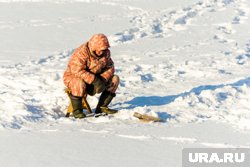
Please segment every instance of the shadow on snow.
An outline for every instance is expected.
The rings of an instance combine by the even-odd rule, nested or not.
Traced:
[[[207,90],[214,90],[218,88],[221,88],[225,86],[231,86],[236,87],[241,86],[245,84],[248,86],[250,86],[250,77],[243,79],[238,81],[234,83],[228,84],[210,85],[204,85],[196,87],[187,92],[184,92],[176,95],[162,96],[144,96],[136,97],[133,99],[125,103],[132,105],[128,108],[132,109],[131,108],[146,106],[157,106],[164,105],[168,104],[172,102],[177,98],[180,97],[184,97],[192,93],[194,93],[197,95],[199,95],[202,91]]]

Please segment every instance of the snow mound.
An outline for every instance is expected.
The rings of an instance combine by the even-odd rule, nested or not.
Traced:
[[[246,129],[250,129],[249,121],[250,123],[250,106],[248,105],[250,100],[250,77],[249,77],[231,84],[213,85],[208,85],[202,86],[195,88],[188,92],[181,95],[174,100],[168,107],[177,109],[174,112],[175,120],[172,121],[181,122],[201,122],[207,120],[215,120],[221,122],[226,122],[233,125],[234,127],[246,130]]]

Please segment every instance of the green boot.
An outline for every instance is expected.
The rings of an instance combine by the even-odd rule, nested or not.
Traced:
[[[109,92],[105,90],[101,95],[95,111],[96,114],[100,113],[113,114],[117,113],[119,111],[117,110],[111,109],[107,107],[115,96],[117,95],[114,93]]]
[[[78,97],[71,95],[70,96],[70,97],[73,109],[73,114],[74,118],[84,118],[87,116],[83,113],[82,98],[83,97]]]

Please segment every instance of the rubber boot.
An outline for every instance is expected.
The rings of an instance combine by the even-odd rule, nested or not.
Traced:
[[[117,95],[114,93],[109,92],[105,90],[101,95],[95,111],[96,114],[100,113],[113,114],[117,113],[117,110],[111,109],[110,109],[107,107],[115,96]]]
[[[83,113],[82,98],[83,97],[78,97],[71,95],[70,94],[70,99],[72,104],[73,110],[73,114],[74,118],[83,118],[87,116]]]

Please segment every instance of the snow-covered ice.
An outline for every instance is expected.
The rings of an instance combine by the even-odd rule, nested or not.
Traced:
[[[0,166],[16,167],[21,166],[29,167],[36,166],[59,166],[64,167],[73,166],[77,167],[84,166],[92,167],[101,166],[162,166],[181,167],[181,149],[188,147],[209,147],[213,148],[250,147],[250,38],[250,0],[146,0],[58,0],[54,1],[44,0],[0,0],[0,74]],[[104,32],[109,38],[112,45],[111,50],[117,73],[121,79],[121,83],[111,107],[118,109],[119,113],[113,116],[78,120],[64,117],[69,101],[64,91],[62,76],[70,56],[76,47],[88,40],[94,33]],[[134,111],[160,117],[164,121],[157,123],[142,123],[133,116]],[[93,110],[98,100],[98,96],[87,97]]]

